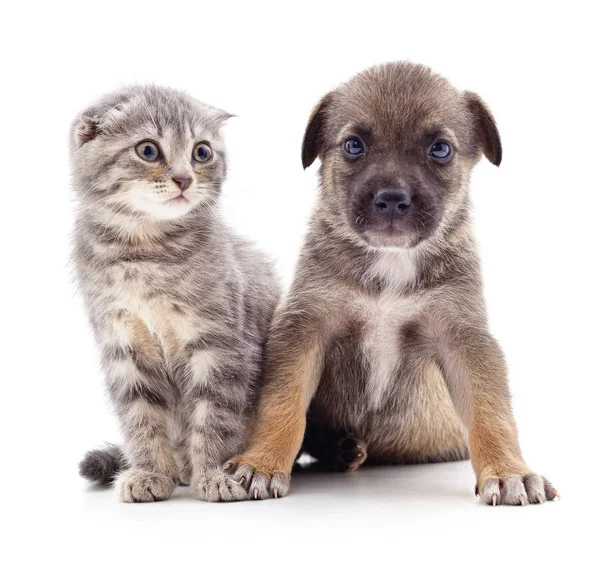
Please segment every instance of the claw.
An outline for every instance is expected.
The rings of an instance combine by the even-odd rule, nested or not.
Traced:
[[[521,497],[520,499],[520,503],[523,507],[526,503],[526,499],[525,497]]]
[[[255,488],[254,491],[254,498],[255,500],[258,499],[258,488]]]
[[[273,493],[274,498],[277,499],[278,497],[278,492],[277,488],[274,488]]]
[[[497,505],[497,494],[493,494],[492,497],[492,505],[495,506]]]
[[[475,496],[478,497],[479,497],[479,489],[477,485],[475,487]]]
[[[246,481],[246,477],[244,476],[242,476],[239,481],[240,485],[244,485],[245,481]]]
[[[542,496],[543,495],[538,494],[537,498],[536,498],[538,503],[542,504],[544,500]]]
[[[223,467],[223,471],[227,471],[233,467],[233,463],[231,462],[227,462]]]
[[[357,459],[361,458],[364,455],[360,452],[359,451],[356,455]]]
[[[554,497],[553,499],[557,499],[560,500],[560,496],[557,490],[553,490],[552,495],[553,493]]]

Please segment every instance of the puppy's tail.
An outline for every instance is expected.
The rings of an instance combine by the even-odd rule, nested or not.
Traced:
[[[109,445],[103,449],[89,450],[79,464],[79,472],[81,476],[90,481],[98,484],[105,485],[111,484],[118,473],[129,467],[122,450],[117,446]]]

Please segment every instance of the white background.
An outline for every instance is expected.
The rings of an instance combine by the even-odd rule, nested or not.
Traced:
[[[476,2],[273,2],[106,2],[4,2],[1,42],[1,190],[2,386],[1,413],[3,547],[0,558],[3,571],[209,571],[314,569],[485,570],[566,569],[585,572],[597,567],[598,463],[599,336],[598,273],[599,156],[598,19],[590,3]],[[326,91],[371,64],[404,58],[430,65],[461,88],[475,90],[491,105],[501,132],[505,154],[499,170],[483,160],[472,176],[474,220],[481,247],[491,326],[505,350],[509,363],[515,413],[527,462],[553,480],[563,500],[524,508],[482,506],[473,495],[474,481],[469,463],[361,470],[355,474],[296,478],[290,497],[276,501],[215,506],[191,500],[188,491],[181,488],[172,501],[146,505],[118,504],[112,491],[91,488],[76,475],[81,453],[108,440],[119,441],[116,421],[105,398],[96,351],[68,270],[68,237],[73,220],[67,157],[67,130],[74,115],[103,92],[131,82],[153,82],[177,87],[238,115],[226,129],[232,166],[222,206],[227,218],[277,257],[281,274],[289,281],[315,193],[316,166],[302,172],[299,147],[309,111]]]

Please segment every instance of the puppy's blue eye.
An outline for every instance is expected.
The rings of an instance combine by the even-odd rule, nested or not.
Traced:
[[[449,159],[452,153],[452,149],[449,143],[445,141],[440,140],[435,142],[430,146],[428,154],[435,159],[442,160]]]
[[[346,154],[350,156],[355,157],[365,154],[366,149],[365,145],[360,138],[356,136],[352,136],[344,141],[343,148]]]
[[[143,141],[136,145],[135,149],[138,156],[147,161],[151,162],[156,161],[159,157],[160,153],[158,147],[154,142],[148,141]]]
[[[195,146],[193,153],[193,157],[196,161],[204,163],[208,162],[212,157],[212,151],[208,144],[204,143],[200,143]]]

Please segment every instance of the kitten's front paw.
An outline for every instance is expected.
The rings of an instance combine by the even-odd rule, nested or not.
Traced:
[[[241,457],[231,459],[224,467],[224,470],[232,474],[234,480],[247,490],[249,498],[253,500],[284,497],[288,494],[290,486],[290,479],[289,474],[281,471],[259,471],[258,465],[250,462]]]
[[[210,502],[231,501],[239,501],[248,499],[248,494],[245,488],[230,475],[219,469],[211,469],[192,480],[192,489],[196,497],[201,500]]]
[[[476,487],[476,495],[480,496],[484,502],[490,505],[522,505],[542,503],[547,500],[551,501],[559,497],[558,493],[552,484],[545,477],[532,473],[524,475],[510,475],[502,479],[493,477],[485,479],[480,487]]]
[[[120,501],[132,503],[133,502],[149,502],[166,500],[171,496],[175,488],[175,483],[173,479],[168,476],[159,473],[136,469],[129,469],[119,475],[115,482]]]

